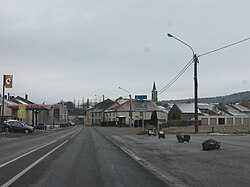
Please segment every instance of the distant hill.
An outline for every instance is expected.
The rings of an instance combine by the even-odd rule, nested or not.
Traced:
[[[247,92],[243,92],[235,93],[230,95],[222,96],[213,97],[205,98],[199,98],[198,101],[200,103],[220,103],[224,104],[239,103],[246,100],[250,100],[250,91],[245,91]],[[186,103],[193,102],[193,98],[189,99],[175,100],[164,100],[159,102],[160,105],[165,106],[166,106],[171,103],[172,104],[182,103]]]

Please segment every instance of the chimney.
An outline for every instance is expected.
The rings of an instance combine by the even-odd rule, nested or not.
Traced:
[[[28,94],[25,93],[25,99],[28,100]]]

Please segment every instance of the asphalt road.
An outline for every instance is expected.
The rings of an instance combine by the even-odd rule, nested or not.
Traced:
[[[125,153],[117,146],[112,143],[103,136],[97,132],[94,128],[82,126],[75,126],[56,131],[40,131],[29,135],[15,134],[0,136],[0,184],[2,187],[9,186],[33,186],[37,187],[42,186],[51,186],[55,187],[72,186],[134,186],[167,186],[165,183]]]

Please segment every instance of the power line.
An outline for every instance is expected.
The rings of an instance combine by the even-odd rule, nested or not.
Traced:
[[[237,42],[230,44],[220,48],[207,52],[200,55],[197,56],[199,57],[204,56],[210,54],[221,50],[227,48],[238,44],[250,39],[250,38],[246,38],[246,39],[241,40]]]
[[[161,89],[159,90],[158,95],[162,94],[164,92],[170,87],[183,75],[193,62],[193,57],[182,69],[170,82]]]
[[[170,82],[161,89],[159,90],[158,95],[161,95],[163,93],[177,81],[185,72],[190,66],[193,63],[194,59],[192,58],[184,67]],[[198,57],[200,57],[213,53],[224,49],[238,44],[250,39],[250,37],[249,37],[231,44],[225,46],[208,52],[202,54],[197,56]]]

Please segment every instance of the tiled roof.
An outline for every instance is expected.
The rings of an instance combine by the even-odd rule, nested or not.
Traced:
[[[23,105],[28,104],[36,104],[32,102],[19,96],[16,97],[11,99],[11,101],[12,101],[18,104],[25,104]]]
[[[97,104],[92,108],[92,112],[100,112],[104,111],[108,109],[116,103],[116,102],[113,101],[109,99],[106,99],[106,100]]]
[[[130,111],[130,100],[127,100],[127,101],[123,103],[118,105],[119,106],[115,106],[109,109],[109,110],[120,111]],[[155,104],[155,103],[149,100],[147,100],[147,111],[162,111],[163,109]],[[132,100],[132,111],[135,111],[135,102],[136,102],[133,98]]]
[[[184,103],[182,104],[176,104],[176,105],[182,112],[183,113],[194,113],[195,112],[194,109],[194,103]],[[202,113],[201,112],[198,108],[198,113]]]

